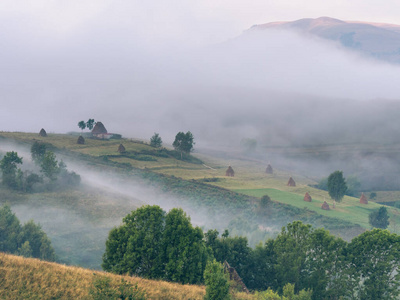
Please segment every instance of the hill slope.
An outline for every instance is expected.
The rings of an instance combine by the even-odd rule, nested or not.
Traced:
[[[136,277],[122,276],[75,267],[68,266],[27,258],[0,253],[0,299],[92,299],[89,295],[90,288],[93,288],[93,281],[97,278],[105,276],[111,278],[111,285],[116,285],[123,279],[133,285],[137,284],[139,288],[145,290],[149,299],[203,299],[205,292],[204,286],[184,285],[159,281],[148,280]]]
[[[321,38],[339,42],[344,46],[367,54],[383,60],[396,63],[400,63],[400,25],[377,23],[373,23],[353,21],[344,21],[327,17],[322,17],[314,19],[308,18],[289,22],[274,22],[252,26],[251,30],[283,29],[288,30],[292,30],[308,34],[315,35]]]

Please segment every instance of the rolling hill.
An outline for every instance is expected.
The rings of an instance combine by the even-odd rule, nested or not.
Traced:
[[[249,31],[258,30],[267,30],[271,29],[280,30],[289,30],[298,32],[304,34],[311,35],[337,42],[346,47],[374,57],[383,60],[393,63],[400,63],[400,25],[380,23],[374,23],[354,21],[347,21],[326,17],[321,17],[315,19],[307,18],[289,22],[274,22],[263,24],[253,26]]]

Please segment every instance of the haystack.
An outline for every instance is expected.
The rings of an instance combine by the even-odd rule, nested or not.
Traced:
[[[121,144],[120,144],[118,148],[118,152],[121,153],[125,153],[126,151],[125,147]]]
[[[322,209],[326,210],[330,210],[329,204],[325,201],[324,202],[321,207]]]
[[[312,200],[312,199],[308,192],[307,191],[304,197],[304,201],[309,202],[313,201]]]
[[[43,137],[47,137],[47,135],[46,131],[42,128],[39,133],[39,136]]]
[[[223,263],[225,273],[229,274],[229,278],[233,284],[233,287],[242,292],[249,294],[249,291],[237,272],[235,268],[230,266],[228,262],[226,261],[224,261],[224,265]]]
[[[102,123],[103,122],[97,122],[92,131],[92,134],[96,135],[99,134],[107,134],[107,131],[105,127]]]
[[[368,204],[368,202],[367,198],[364,194],[363,192],[360,198],[360,203],[363,204]]]
[[[77,144],[85,144],[85,139],[81,136],[79,136],[77,140]]]
[[[266,169],[266,173],[269,174],[273,174],[273,169],[271,165],[269,163]]]
[[[287,185],[288,186],[295,187],[296,185],[296,184],[292,177],[290,177],[288,182]]]
[[[234,177],[234,173],[235,173],[232,167],[230,165],[226,171],[226,176],[233,177]]]

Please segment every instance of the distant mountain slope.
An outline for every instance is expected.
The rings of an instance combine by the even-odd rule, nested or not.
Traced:
[[[375,23],[352,21],[344,21],[327,17],[322,17],[315,19],[307,18],[289,22],[275,22],[258,25],[254,25],[250,30],[258,30],[277,29],[292,30],[306,34],[315,35],[322,38],[340,42],[343,46],[360,51],[364,53],[389,62],[396,63],[400,63],[400,25],[380,23]]]

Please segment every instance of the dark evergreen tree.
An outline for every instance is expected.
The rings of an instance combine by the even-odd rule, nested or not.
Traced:
[[[343,172],[339,171],[335,171],[329,175],[327,183],[328,191],[329,194],[331,198],[338,202],[340,202],[343,198],[347,191],[347,186],[345,180],[343,176]]]
[[[158,133],[153,133],[155,134],[151,137],[150,142],[150,146],[157,148],[160,148],[162,145],[162,140]]]

